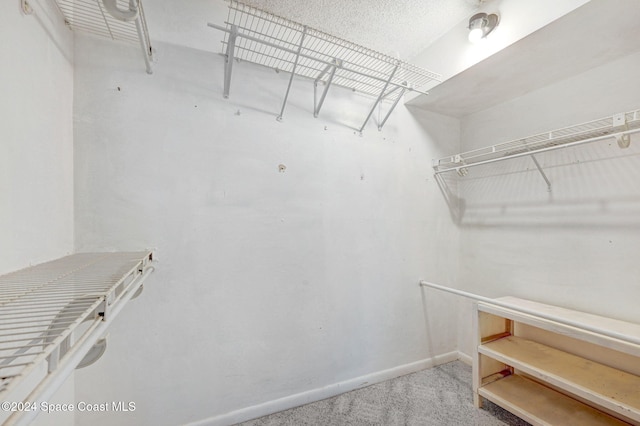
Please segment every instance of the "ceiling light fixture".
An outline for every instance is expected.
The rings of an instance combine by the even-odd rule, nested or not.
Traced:
[[[469,23],[469,39],[473,44],[484,38],[495,29],[499,22],[499,18],[497,14],[477,13],[470,18]]]

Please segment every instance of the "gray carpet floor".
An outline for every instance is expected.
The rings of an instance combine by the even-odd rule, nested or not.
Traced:
[[[456,361],[353,391],[331,398],[284,411],[243,423],[242,426],[300,426],[304,425],[323,426],[327,425],[344,426],[356,425],[413,426],[436,426],[461,425],[496,426],[500,425],[525,426],[529,424],[510,413],[486,401],[483,409],[478,409],[473,406],[471,384],[472,379],[470,367],[461,362]]]

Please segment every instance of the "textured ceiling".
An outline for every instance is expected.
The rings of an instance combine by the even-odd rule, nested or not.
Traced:
[[[240,0],[244,3],[338,37],[405,60],[410,59],[457,24],[470,16],[483,0],[303,0]]]

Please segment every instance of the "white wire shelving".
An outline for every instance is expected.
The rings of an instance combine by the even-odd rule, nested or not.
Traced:
[[[291,74],[278,120],[282,120],[293,77],[297,75],[314,80],[314,116],[318,116],[331,84],[340,86],[377,98],[360,130],[362,131],[376,108],[383,100],[391,103],[386,116],[379,121],[378,130],[382,129],[392,111],[407,90],[426,94],[428,89],[440,81],[440,75],[378,52],[239,2],[230,0],[228,18],[223,26],[209,23],[210,27],[223,31],[222,52],[225,57],[224,89],[223,94],[225,98],[229,97],[233,60],[241,60],[261,65]],[[324,86],[322,93],[318,94],[318,86]]]
[[[640,109],[628,112],[623,113],[535,135],[442,158],[433,160],[433,166],[436,175],[454,171],[461,177],[468,175],[470,168],[521,157],[529,156],[544,179],[550,192],[551,190],[551,183],[534,155],[564,148],[615,138],[620,148],[627,148],[630,144],[630,135],[640,132]]]
[[[46,401],[64,381],[73,370],[94,363],[106,349],[106,329],[128,301],[140,293],[143,283],[153,270],[153,251],[139,252],[91,253],[76,254],[0,276],[0,401],[27,402]],[[17,410],[6,419],[0,418],[0,423],[7,425],[27,424],[37,414],[37,410]]]
[[[147,73],[151,74],[153,54],[143,6],[141,0],[54,0],[68,27],[75,31],[81,31],[105,38],[140,45],[145,63]]]

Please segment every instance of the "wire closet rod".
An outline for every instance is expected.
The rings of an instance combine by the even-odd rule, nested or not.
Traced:
[[[592,326],[568,319],[563,318],[533,310],[517,306],[494,299],[489,298],[468,292],[436,284],[422,280],[419,284],[423,287],[427,287],[443,291],[464,297],[526,314],[531,315],[572,327],[603,335],[612,338],[640,346],[640,337],[630,336],[613,331]]]
[[[473,167],[492,163],[525,156],[531,156],[540,153],[571,147],[603,140],[624,135],[628,135],[640,132],[640,128],[609,134],[585,139],[564,144],[561,144],[513,154],[506,156],[481,161],[473,163],[465,164],[441,170],[437,170],[433,173],[436,175],[455,170],[466,169]]]

